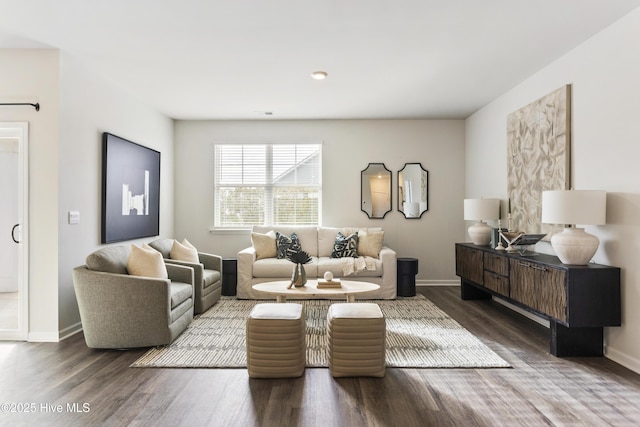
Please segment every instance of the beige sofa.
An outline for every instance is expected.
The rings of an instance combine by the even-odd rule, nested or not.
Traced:
[[[339,228],[308,226],[287,227],[283,226],[254,226],[252,232],[263,234],[276,231],[288,236],[295,232],[298,236],[302,249],[311,256],[312,261],[304,265],[309,279],[321,278],[326,271],[331,271],[334,277],[346,280],[365,281],[381,285],[379,290],[356,296],[360,299],[395,299],[397,294],[396,289],[396,252],[390,248],[383,245],[379,252],[378,257],[369,257],[359,258],[360,262],[366,259],[369,269],[356,269],[353,274],[344,275],[346,261],[341,258],[331,258],[337,233],[342,232],[345,236],[354,231],[373,233],[383,231],[379,228]],[[237,276],[237,297],[243,299],[273,299],[273,296],[253,289],[254,284],[270,281],[285,280],[291,280],[293,266],[292,262],[286,259],[278,259],[274,257],[257,259],[256,249],[253,245],[244,249],[238,253]]]

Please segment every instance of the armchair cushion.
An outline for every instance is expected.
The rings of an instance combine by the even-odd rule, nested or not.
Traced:
[[[219,271],[213,270],[205,269],[203,273],[204,287],[205,288],[209,287],[211,285],[221,280],[221,274]]]
[[[181,243],[174,239],[170,254],[170,258],[177,260],[190,262],[197,263],[199,262],[198,253],[197,249],[191,245],[185,238],[182,243]]]
[[[186,301],[191,298],[193,293],[193,289],[191,285],[187,283],[173,282],[170,288],[171,300],[171,308],[173,309],[177,307],[182,303]]]
[[[148,247],[139,247],[132,244],[130,253],[128,258],[127,269],[129,275],[167,279],[168,275],[162,255],[160,253],[146,245]]]

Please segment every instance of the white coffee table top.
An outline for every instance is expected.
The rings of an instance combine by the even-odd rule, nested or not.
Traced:
[[[354,302],[355,298],[354,294],[368,292],[380,289],[380,285],[368,282],[359,281],[341,280],[341,288],[317,288],[317,280],[308,280],[305,286],[288,288],[291,282],[289,279],[285,281],[279,281],[265,282],[253,285],[253,289],[271,294],[275,294],[278,302],[285,302],[287,297],[304,298],[319,296],[338,296],[342,295],[346,296],[347,302]]]

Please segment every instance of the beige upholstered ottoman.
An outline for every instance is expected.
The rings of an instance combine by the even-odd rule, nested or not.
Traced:
[[[304,372],[306,362],[305,327],[305,317],[301,304],[287,303],[262,303],[254,307],[246,322],[246,335],[247,367],[249,376],[253,378],[271,378],[300,377]]]
[[[327,355],[330,372],[333,377],[370,376],[375,377],[383,377],[385,373],[385,359],[386,325],[384,317],[378,305],[373,303],[339,303],[330,305],[327,316],[327,324],[328,344]]]

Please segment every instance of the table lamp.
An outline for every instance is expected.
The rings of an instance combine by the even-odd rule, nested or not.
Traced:
[[[592,259],[599,246],[599,239],[595,236],[588,233],[582,228],[576,228],[574,224],[589,225],[600,225],[606,223],[606,192],[599,190],[556,190],[542,192],[542,215],[541,222],[551,224],[562,224],[566,226],[563,231],[552,236],[551,244],[557,256],[564,264],[585,265]]]
[[[491,234],[492,228],[483,221],[486,220],[494,220],[499,218],[499,213],[500,199],[481,199],[464,199],[464,219],[479,221],[468,228],[468,233],[473,243],[477,245],[489,245],[491,240]]]

